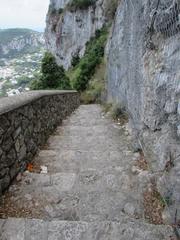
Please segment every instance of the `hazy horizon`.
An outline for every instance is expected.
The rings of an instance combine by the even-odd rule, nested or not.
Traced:
[[[0,29],[19,28],[25,28],[35,30],[41,32],[43,32],[45,27],[45,21],[49,3],[49,0],[6,0],[1,3],[0,14]]]
[[[41,33],[45,32],[44,31],[44,27],[43,29],[39,28],[40,29],[36,28],[38,29],[26,27],[8,27],[6,28],[0,28],[0,31],[6,30],[17,29],[25,29],[35,31]]]

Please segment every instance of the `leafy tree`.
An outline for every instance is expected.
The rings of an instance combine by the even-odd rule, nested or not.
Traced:
[[[41,73],[39,80],[34,81],[31,86],[31,89],[37,90],[38,89],[71,89],[69,78],[66,76],[64,68],[62,66],[58,66],[56,62],[55,58],[51,53],[47,52],[46,52],[43,59],[42,58]]]

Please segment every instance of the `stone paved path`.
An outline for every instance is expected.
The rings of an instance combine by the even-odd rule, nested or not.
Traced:
[[[3,240],[170,240],[173,232],[169,226],[159,226],[148,224],[143,220],[142,201],[142,190],[148,180],[148,175],[139,170],[138,174],[132,171],[134,163],[138,156],[131,151],[130,144],[130,138],[124,128],[119,126],[106,117],[104,117],[100,106],[96,105],[91,105],[87,106],[82,106],[68,119],[63,124],[50,139],[45,149],[40,151],[34,162],[40,165],[46,165],[48,168],[48,173],[44,174],[24,172],[21,182],[14,183],[6,195],[10,211],[5,211],[3,216],[9,218],[0,220],[0,239]]]

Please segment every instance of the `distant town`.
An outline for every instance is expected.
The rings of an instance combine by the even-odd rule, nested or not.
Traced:
[[[0,97],[11,96],[19,94],[25,91],[29,91],[32,80],[36,79],[40,73],[41,61],[44,54],[44,43],[43,34],[38,33],[31,30],[25,29],[7,29],[9,30],[0,31]]]
[[[44,52],[43,48],[40,52],[31,54],[27,54],[22,57],[9,60],[7,59],[1,59],[0,62],[0,96],[10,96],[14,95],[19,94],[23,91],[27,91],[29,90],[29,86],[32,80],[39,74],[40,70],[41,60],[43,56]]]

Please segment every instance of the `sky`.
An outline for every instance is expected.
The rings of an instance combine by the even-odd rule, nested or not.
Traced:
[[[0,29],[9,28],[29,28],[34,30],[43,31],[45,27],[45,20],[50,0],[0,0]]]

